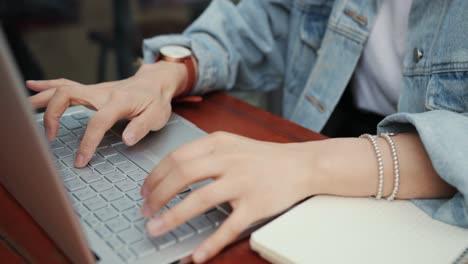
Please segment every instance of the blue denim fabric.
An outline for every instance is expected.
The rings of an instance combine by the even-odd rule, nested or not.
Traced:
[[[227,0],[214,0],[205,13],[182,34],[157,37],[145,40],[143,48],[146,62],[151,63],[162,46],[172,44],[187,46],[192,49],[198,61],[199,75],[193,93],[205,93],[213,90],[237,87],[264,90],[282,88],[284,117],[312,130],[320,131],[328,119],[351,78],[377,14],[376,0],[244,0],[236,6]],[[436,219],[455,225],[468,227],[468,120],[468,18],[468,0],[413,0],[409,21],[409,36],[403,71],[404,79],[397,114],[388,117],[379,125],[378,132],[417,132],[421,139],[436,171],[445,181],[457,188],[458,192],[452,199],[414,200],[415,204]],[[414,58],[415,48],[422,53],[422,57]]]

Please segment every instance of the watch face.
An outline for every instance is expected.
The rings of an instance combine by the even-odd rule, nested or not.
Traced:
[[[192,52],[188,49],[184,47],[180,46],[166,46],[161,48],[160,52],[162,55],[176,59],[181,59],[189,57],[192,55]]]

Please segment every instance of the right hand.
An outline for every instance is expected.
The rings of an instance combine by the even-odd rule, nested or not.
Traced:
[[[92,85],[85,85],[65,79],[38,81],[27,81],[28,88],[40,93],[30,97],[30,101],[35,108],[47,107],[44,116],[44,125],[48,140],[54,140],[57,135],[59,127],[59,119],[70,105],[81,105],[97,111],[89,122],[76,155],[75,167],[84,167],[94,155],[96,148],[107,131],[119,120],[125,118],[131,120],[125,129],[122,135],[124,143],[130,146],[135,144],[151,131],[160,130],[167,122],[171,113],[171,100],[182,92],[187,84],[187,73],[184,65],[162,61],[155,64],[144,64],[134,76],[124,80]]]

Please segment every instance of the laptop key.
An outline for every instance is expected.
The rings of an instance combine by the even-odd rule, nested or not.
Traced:
[[[73,155],[73,152],[69,149],[65,147],[64,147],[62,148],[61,148],[53,150],[53,153],[57,158],[62,159],[69,156]]]
[[[103,224],[101,224],[96,227],[95,226],[95,230],[98,234],[98,235],[105,239],[113,236],[113,233]]]
[[[77,198],[71,195],[69,195],[72,206],[74,207],[78,206],[79,202]]]
[[[118,216],[118,212],[112,207],[111,206],[107,206],[105,207],[94,211],[94,213],[100,220],[104,222]]]
[[[178,195],[181,199],[185,199],[186,197],[190,195],[191,192],[189,191],[190,192],[185,192],[181,193]]]
[[[77,178],[70,180],[64,183],[65,187],[71,192],[73,192],[75,191],[83,188],[86,187],[85,183],[79,179]]]
[[[174,198],[169,201],[166,205],[167,207],[171,208],[178,204],[181,200],[182,201],[178,196],[175,196]]]
[[[196,229],[198,233],[202,233],[209,230],[213,228],[212,223],[208,220],[206,216],[202,215],[200,215],[188,221],[189,225],[190,225]]]
[[[68,170],[60,171],[59,174],[63,179],[65,182],[70,180],[76,178],[76,175],[71,171],[67,169]]]
[[[177,238],[178,241],[181,242],[191,237],[196,234],[196,232],[193,228],[188,225],[184,223],[185,224],[183,224],[176,228],[171,231]]]
[[[66,144],[67,144],[74,141],[78,140],[78,139],[75,135],[70,133],[70,134],[60,137],[59,138],[60,140]]]
[[[148,221],[147,219],[143,218],[139,220],[138,219],[135,223],[134,221],[134,225],[140,232],[141,230],[141,232],[146,234],[146,225]]]
[[[99,148],[97,151],[98,153],[104,157],[106,157],[106,158],[110,156],[114,155],[118,153],[114,148],[110,146],[105,146],[107,147]]]
[[[131,208],[134,206],[134,202],[130,200],[130,199],[125,196],[121,198],[112,202],[112,204],[117,210],[121,212]]]
[[[84,127],[72,130],[72,132],[77,138],[81,139],[83,137],[86,130],[86,128],[82,128]]]
[[[112,232],[117,233],[124,230],[129,228],[130,226],[129,222],[123,218],[119,216],[120,217],[113,218],[113,219],[106,222],[107,227],[112,231]]]
[[[216,226],[220,225],[227,217],[227,215],[222,212],[218,210],[214,210],[210,212],[206,214],[206,215],[211,222]]]
[[[101,179],[101,180],[95,182],[90,185],[96,192],[101,192],[108,189],[112,188],[112,185],[106,180],[105,179]]]
[[[115,188],[114,187],[110,189],[100,193],[102,197],[108,201],[113,201],[119,198],[123,197],[123,194]]]
[[[92,159],[91,159],[89,163],[91,166],[95,166],[106,162],[106,160],[102,157],[99,155],[94,155]]]
[[[64,136],[70,134],[70,131],[67,129],[63,127],[59,127],[58,133],[57,136],[59,137]]]
[[[102,222],[98,220],[94,215],[90,214],[83,218],[84,221],[92,228],[96,227],[97,226]]]
[[[107,243],[112,249],[117,250],[122,249],[120,248],[124,247],[124,244],[118,237],[114,236],[107,239]]]
[[[119,238],[127,244],[131,244],[141,240],[143,239],[143,234],[138,231],[138,230],[134,228],[130,228],[121,232],[118,234]]]
[[[176,243],[176,239],[170,232],[163,235],[153,238],[152,239],[153,245],[154,243],[157,247],[158,245],[159,250],[162,250],[169,247],[170,246],[174,245]]]
[[[59,160],[56,160],[55,162],[55,166],[57,171],[60,172],[67,170],[68,167],[63,163]]]
[[[141,213],[140,208],[136,207],[132,207],[134,208],[130,208],[130,209],[123,212],[123,216],[131,222],[134,222],[139,220],[143,218],[142,214]]]
[[[124,180],[119,182],[114,185],[123,192],[125,192],[134,189],[138,187],[138,185],[131,181],[127,179]]]
[[[61,160],[67,167],[71,168],[75,167],[74,166],[75,157],[74,156],[70,156],[68,157],[67,157]]]
[[[127,160],[124,156],[119,153],[116,154],[108,157],[107,156],[107,160],[111,163],[115,165],[123,162],[127,161]]]
[[[73,114],[70,116],[76,120],[80,120],[88,117],[88,115],[87,114],[83,112],[81,112]]]
[[[56,139],[55,140],[49,143],[50,149],[53,150],[61,148],[65,146],[63,143]]]
[[[76,151],[78,150],[80,143],[80,141],[78,140],[77,140],[67,143],[67,145],[71,150],[75,152]]]
[[[84,118],[79,121],[82,125],[87,126],[88,122],[90,121],[90,117],[85,117],[87,118]]]
[[[79,175],[85,173],[92,172],[93,170],[89,167],[84,167],[82,168],[72,168],[72,170],[75,174]]]
[[[156,251],[156,249],[155,245],[152,244],[151,241],[145,238],[141,241],[139,241],[135,243],[130,246],[131,250],[138,256],[140,257],[148,255]]]
[[[99,173],[104,174],[111,173],[109,172],[115,171],[115,167],[109,163],[107,162],[97,165],[94,167]]]
[[[101,208],[107,205],[107,203],[104,199],[99,196],[97,196],[95,197],[90,199],[83,202],[84,205],[91,211],[93,211]]]
[[[82,173],[79,177],[87,183],[92,183],[98,181],[102,179],[102,176],[96,172],[94,171],[90,171],[92,172]]]
[[[140,188],[136,188],[127,192],[126,193],[128,197],[134,201],[139,201],[143,199],[143,198],[140,193]]]
[[[91,189],[92,188],[87,187],[83,189],[81,189],[73,193],[77,199],[81,200],[79,201],[84,201],[94,197],[96,196],[96,192]]]
[[[137,171],[130,172],[127,174],[133,181],[138,182],[144,180],[148,175],[147,173],[141,170],[135,170]]]
[[[180,190],[179,194],[183,194],[187,193],[191,191],[190,187],[188,187],[184,188],[181,192]]]
[[[110,136],[104,137],[98,146],[98,148],[104,147],[106,146],[110,146],[118,143],[122,143],[122,139],[116,136],[111,134]]]
[[[132,251],[126,248],[123,248],[118,251],[118,255],[121,257],[124,262],[130,262],[135,260],[136,258],[136,257]]]
[[[82,124],[76,120],[74,119],[70,116],[65,116],[61,118],[60,123],[65,127],[70,130],[80,128],[82,127]]]
[[[118,169],[125,173],[128,173],[134,171],[138,169],[138,167],[132,163],[128,161],[127,161],[123,163],[121,163],[116,165]]]
[[[79,204],[74,207],[76,213],[82,218],[89,214],[89,210],[84,206],[81,204]]]
[[[126,176],[119,171],[115,171],[107,174],[105,176],[106,179],[113,183],[121,181],[127,178],[126,177]]]

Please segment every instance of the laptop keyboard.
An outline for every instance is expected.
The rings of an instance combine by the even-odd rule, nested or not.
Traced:
[[[73,168],[75,153],[84,134],[86,126],[90,118],[83,112],[74,114],[61,117],[58,137],[49,144],[54,157],[54,161],[57,169],[64,182],[64,186],[69,192],[72,204],[82,223],[87,225],[91,228],[126,262],[134,260],[157,251],[162,251],[192,237],[210,230],[221,224],[227,216],[224,212],[215,208],[188,221],[170,232],[158,237],[148,237],[145,228],[147,220],[141,215],[140,210],[143,200],[140,194],[140,189],[148,173],[138,166],[138,164],[128,158],[114,147],[124,143],[113,131],[108,131],[99,145],[96,153],[86,168]],[[160,214],[173,207],[188,195],[194,187],[188,187],[175,197],[160,211],[156,215]],[[40,126],[43,127],[43,122],[39,121]]]

